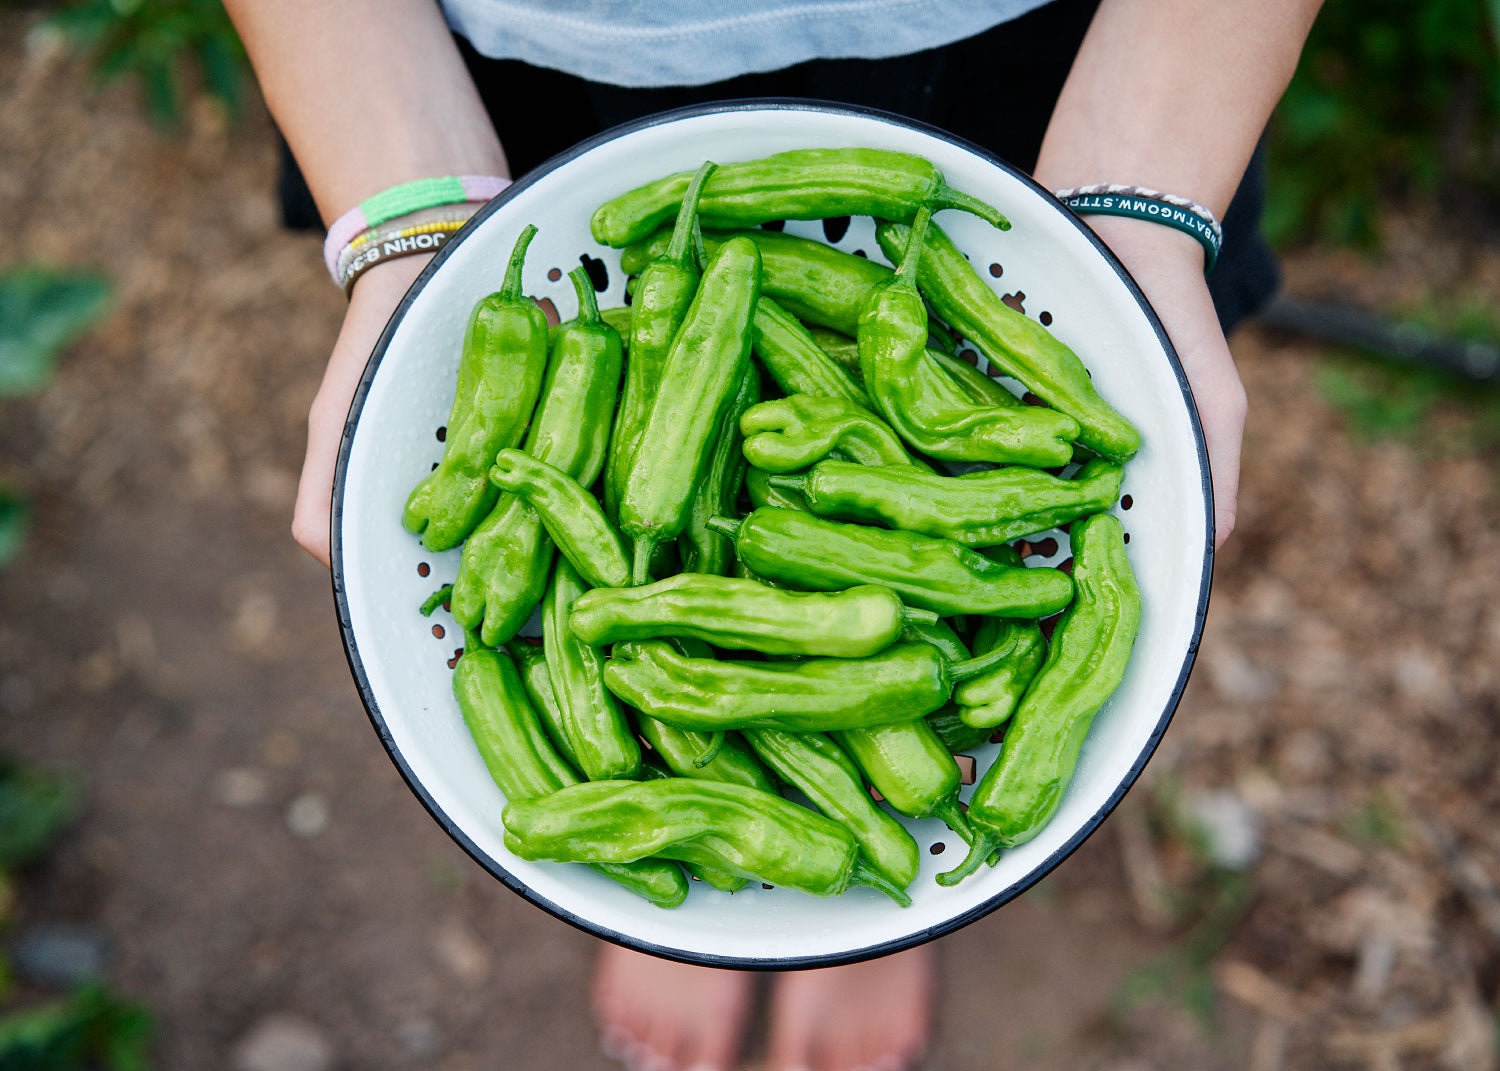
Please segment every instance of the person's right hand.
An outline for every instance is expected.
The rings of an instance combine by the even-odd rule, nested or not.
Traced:
[[[326,566],[330,564],[330,517],[333,480],[338,451],[351,400],[370,355],[394,309],[430,258],[425,254],[394,259],[370,268],[356,282],[348,309],[320,385],[309,412],[307,445],[292,521],[292,534],[298,543]]]

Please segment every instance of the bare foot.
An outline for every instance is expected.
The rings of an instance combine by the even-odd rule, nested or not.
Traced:
[[[911,1065],[920,1055],[930,1034],[935,980],[934,952],[928,945],[903,953],[848,966],[782,974],[774,977],[770,1012],[769,1071],[898,1071]]]
[[[753,977],[749,973],[691,966],[649,956],[612,945],[605,945],[600,952],[593,983],[593,1012],[600,1027],[606,1054],[624,1061],[634,1071],[732,1071],[737,1065],[752,992]]]

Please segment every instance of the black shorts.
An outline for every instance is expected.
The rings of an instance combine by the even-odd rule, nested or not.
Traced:
[[[611,86],[510,60],[492,60],[479,55],[461,37],[458,42],[483,100],[499,131],[513,174],[517,177],[570,146],[609,127],[663,110],[719,100],[753,97],[806,97],[878,108],[929,123],[973,142],[1023,170],[1033,171],[1048,121],[1098,0],[1058,0],[967,40],[907,56],[876,60],[815,60],[775,72],[747,75],[704,86],[638,89]],[[1264,155],[1259,148],[1223,220],[1224,243],[1209,285],[1225,333],[1269,299],[1279,283],[1275,260],[1258,229],[1264,198]],[[285,223],[296,229],[322,229],[322,223],[293,159],[283,144],[284,165],[280,189]]]

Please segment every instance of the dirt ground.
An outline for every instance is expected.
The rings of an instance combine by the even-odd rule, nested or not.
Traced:
[[[102,268],[118,285],[113,315],[68,357],[45,395],[0,409],[0,476],[32,495],[37,520],[25,553],[0,576],[0,749],[84,779],[88,812],[50,859],[27,876],[7,941],[45,924],[78,923],[108,936],[110,982],[156,1014],[159,1068],[182,1071],[241,1067],[247,1034],[293,1015],[348,1069],[604,1068],[585,1010],[592,939],[532,909],[474,866],[421,809],[371,733],[342,657],[326,573],[291,542],[288,526],[307,409],[344,304],[324,277],[317,240],[278,229],[271,127],[258,109],[231,130],[204,108],[174,137],[152,130],[128,87],[90,95],[84,69],[26,31],[26,17],[0,13],[0,208],[15,259]],[[1251,401],[1239,529],[1219,561],[1208,630],[1192,686],[1142,787],[1074,857],[1023,899],[942,943],[942,1017],[931,1069],[1073,1069],[1493,1069],[1500,970],[1500,774],[1500,507],[1492,456],[1352,437],[1318,390],[1319,351],[1250,329],[1233,340]],[[1500,296],[1500,262],[1477,247],[1401,231],[1382,263],[1304,254],[1288,265],[1292,288],[1312,293],[1335,275],[1372,300],[1396,300],[1444,281]],[[1191,817],[1221,831],[1205,843]]]

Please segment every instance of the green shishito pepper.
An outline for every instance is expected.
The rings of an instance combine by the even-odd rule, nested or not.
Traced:
[[[889,586],[906,604],[945,615],[976,613],[1039,618],[1063,609],[1072,597],[1073,586],[1066,574],[1054,569],[1006,567],[952,540],[903,531],[827,521],[801,510],[766,507],[758,508],[742,521],[715,517],[714,527],[735,539],[737,556],[755,574],[810,590],[837,590],[861,583]],[[865,468],[872,474],[886,470]]]
[[[795,149],[752,161],[722,165],[707,183],[700,201],[700,217],[705,227],[749,226],[777,219],[820,219],[849,215],[868,215],[887,220],[909,221],[920,207],[963,209],[1005,231],[1010,224],[998,211],[978,199],[949,187],[937,167],[920,156],[874,148]],[[639,187],[602,204],[591,218],[591,233],[600,243],[620,248],[644,237],[672,216],[684,197],[691,176],[684,171]]]
[[[767,729],[745,731],[744,737],[758,757],[783,780],[801,790],[823,814],[845,826],[853,835],[870,864],[903,889],[916,877],[920,863],[919,847],[909,832],[894,818],[878,806],[864,788],[860,772],[845,753],[825,735],[818,733],[791,733]]]
[[[574,605],[569,621],[575,636],[591,646],[668,636],[691,637],[723,648],[759,651],[776,655],[818,655],[857,659],[875,653],[896,641],[908,619],[929,619],[934,616],[923,610],[907,610],[891,589],[867,584],[832,593],[788,591],[769,587],[752,580],[683,572],[652,584],[633,588],[600,588],[583,594]]]
[[[846,253],[817,241],[775,231],[750,230],[704,235],[705,248],[712,254],[726,241],[740,237],[754,242],[762,257],[762,293],[773,299],[782,310],[804,323],[833,329],[849,336],[855,335],[860,313],[874,287],[890,278],[894,271],[886,265]],[[637,272],[666,247],[665,234],[626,249],[622,254],[622,271]]]
[[[753,348],[756,357],[780,389],[789,394],[810,394],[842,399],[866,411],[873,411],[873,405],[865,391],[834,361],[819,347],[805,327],[792,315],[763,293],[758,302],[754,316],[755,337]]]
[[[910,897],[863,860],[854,836],[839,823],[773,795],[739,785],[683,778],[638,782],[604,781],[570,787],[545,797],[508,803],[502,815],[506,847],[521,858],[536,860],[626,863],[648,857],[668,858],[709,867],[744,878],[823,896],[837,895],[855,884],[877,888],[905,907]]]
[[[577,776],[559,756],[544,733],[511,659],[500,652],[469,642],[451,678],[453,690],[466,725],[491,776],[510,801],[546,796],[579,782]],[[687,881],[672,863],[641,858],[638,862],[603,862],[594,868],[627,888],[663,907],[679,905],[687,896]]]
[[[742,415],[758,402],[760,394],[759,371],[752,365],[746,368],[740,386],[724,416],[706,469],[693,494],[687,522],[678,540],[683,572],[728,575],[733,571],[734,554],[732,541],[707,527],[707,521],[716,515],[735,510],[746,465],[742,449],[742,436],[739,427]]]
[[[927,230],[916,283],[935,309],[956,331],[976,345],[979,350],[1054,409],[1075,419],[1079,424],[1078,442],[1101,456],[1118,461],[1128,460],[1141,446],[1139,431],[1099,395],[1077,355],[1041,324],[1009,308],[936,224]],[[907,247],[910,229],[898,224],[881,224],[876,231],[883,251],[891,258]]]
[[[1071,532],[1077,598],[1058,623],[1044,665],[1032,681],[1007,732],[998,757],[980,781],[970,801],[969,816],[976,828],[976,840],[962,865],[937,879],[944,885],[953,885],[975,870],[996,848],[1020,844],[1034,837],[1054,814],[1073,776],[1081,750],[1095,714],[1121,682],[1141,621],[1140,593],[1125,551],[1122,526],[1117,518],[1102,513],[1075,524]]]
[[[537,713],[551,743],[575,772],[581,769],[564,729],[564,720],[551,684],[550,673],[541,644],[514,639],[504,646],[515,661],[528,697]]]
[[[549,677],[562,719],[563,729],[583,774],[591,780],[633,777],[638,773],[641,761],[640,747],[613,695],[603,684],[601,669],[602,657],[597,650],[579,641],[568,626],[569,607],[586,589],[566,559],[559,560],[543,604],[543,638]]]
[[[693,244],[697,204],[703,184],[716,165],[706,161],[691,179],[664,251],[641,269],[630,304],[629,356],[604,478],[604,503],[609,516],[616,517],[619,499],[643,428],[650,412],[671,345],[697,290],[701,275]]]
[[[876,287],[863,309],[858,327],[858,343],[864,385],[879,410],[907,442],[929,456],[952,461],[1011,462],[1042,467],[1065,464],[1072,458],[1072,442],[1078,433],[1078,423],[1070,417],[1041,407],[955,405],[936,388],[927,356],[928,318],[925,304],[916,287],[916,275],[928,224],[928,212],[919,212],[910,230],[911,238],[894,278]]]
[[[421,536],[425,547],[438,552],[458,545],[484,519],[498,496],[486,477],[498,451],[520,442],[535,407],[547,362],[548,328],[542,309],[520,290],[524,254],[537,229],[529,224],[518,237],[499,291],[481,300],[474,310],[465,335],[454,400],[446,426],[445,450],[437,467],[412,489],[401,518],[406,529]]]
[[[635,541],[633,579],[636,584],[649,580],[649,564],[656,545],[677,538],[687,523],[694,491],[706,468],[716,435],[749,364],[752,333],[751,319],[759,291],[760,257],[752,242],[736,240],[725,243],[713,257],[670,350],[654,400],[624,484],[619,509],[620,528]]]
[[[928,467],[912,458],[891,428],[867,410],[844,399],[797,394],[761,403],[745,412],[738,427],[744,436],[743,454],[754,467],[777,474],[800,470],[836,451],[856,463],[867,465],[912,465]]]
[[[1036,622],[993,617],[987,617],[975,637],[974,648],[979,654],[999,649],[1009,652],[1005,659],[982,675],[965,682],[955,690],[954,701],[959,705],[961,721],[975,728],[992,729],[1002,724],[1011,716],[1046,657],[1047,644]]]
[[[602,512],[596,498],[565,472],[544,461],[517,450],[509,449],[500,452],[489,477],[497,486],[522,498],[536,511],[553,542],[589,585],[595,587],[614,587],[629,584],[629,565],[621,538]]]
[[[834,737],[881,795],[898,812],[916,818],[937,817],[967,841],[974,837],[959,801],[961,773],[953,756],[923,719],[915,719],[897,724],[835,732]]]
[[[552,465],[585,486],[593,483],[602,468],[620,376],[622,349],[619,334],[599,319],[593,286],[584,267],[569,273],[579,300],[579,315],[558,333],[547,368],[542,396],[525,443],[525,453]],[[450,610],[461,627],[478,630],[486,645],[497,645],[515,636],[540,601],[554,552],[539,513],[520,497],[506,493],[466,542],[454,586]]]
[[[692,876],[718,890],[733,893],[744,887],[748,883],[743,878],[691,862],[683,862],[679,864]],[[655,757],[645,757],[641,769],[641,780],[660,780],[669,779],[676,775],[665,764]]]
[[[872,656],[854,659],[816,658],[793,662],[724,661],[681,656],[663,641],[619,642],[603,671],[608,689],[635,708],[679,728],[709,731],[746,728],[771,728],[789,731],[828,731],[893,723],[921,717],[946,703],[956,682],[984,671],[993,661],[990,655],[951,665],[937,649],[926,643],[897,643]]]
[[[929,366],[923,370],[925,384],[944,405],[1019,406],[1024,402],[967,361],[928,346],[923,362]],[[863,384],[857,340],[824,328],[813,328],[810,332],[818,346],[858,383]],[[929,316],[929,330],[934,324]]]
[[[923,472],[909,466],[869,467],[826,459],[801,476],[769,476],[769,484],[802,495],[811,511],[821,516],[876,522],[973,546],[989,546],[1036,533],[1111,507],[1118,496],[1124,472],[1121,466],[1098,457],[1085,464],[1072,479],[1062,479],[1032,468],[1011,466],[953,477]]]

